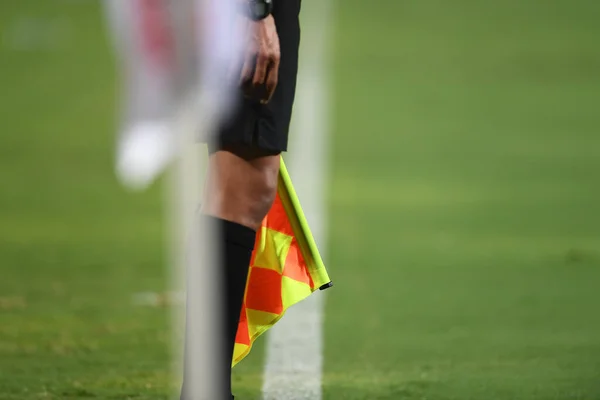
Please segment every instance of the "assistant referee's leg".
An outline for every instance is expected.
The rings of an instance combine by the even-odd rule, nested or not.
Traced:
[[[242,145],[226,146],[210,155],[206,191],[206,196],[203,203],[202,213],[235,223],[256,231],[272,206],[276,194],[280,161],[280,154],[273,154],[257,148]]]
[[[231,363],[252,253],[255,245],[256,233],[271,207],[276,195],[280,161],[279,155],[245,145],[223,146],[210,154],[208,171],[202,208],[203,223],[212,223],[219,233],[213,240],[220,259],[220,270],[222,278],[222,300],[225,314],[222,323],[225,336],[223,353],[224,361],[221,374],[225,380],[223,386],[227,393],[231,393]],[[181,399],[189,399],[184,394]]]

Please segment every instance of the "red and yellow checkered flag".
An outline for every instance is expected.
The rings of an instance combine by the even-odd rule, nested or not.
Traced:
[[[282,157],[281,162],[277,194],[274,204],[262,224],[261,228],[257,233],[256,243],[251,261],[244,302],[240,318],[232,363],[232,367],[241,361],[250,351],[255,340],[278,321],[289,307],[303,300],[317,290],[327,288],[332,285],[317,248],[301,208]]]

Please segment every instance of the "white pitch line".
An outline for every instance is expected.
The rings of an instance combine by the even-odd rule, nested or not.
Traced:
[[[326,49],[324,40],[328,22],[324,10],[313,10],[307,19],[311,22],[303,32],[308,32],[302,40],[308,44],[301,55],[301,68],[299,73],[296,102],[290,140],[290,153],[286,156],[291,176],[310,227],[323,257],[326,246],[326,225],[325,194],[327,178],[327,136],[328,132],[327,115]],[[269,332],[267,338],[267,350],[263,386],[263,400],[322,400],[323,343],[322,336],[324,298],[325,292],[317,292],[305,300],[291,307],[286,314]],[[306,16],[309,3],[303,6],[303,15]],[[324,5],[327,1],[313,3]]]
[[[322,323],[323,293],[318,292],[289,309],[284,317],[270,331],[267,337],[267,349],[263,388],[263,400],[305,399],[321,400],[322,350]],[[311,109],[316,103],[311,103],[309,82],[302,81],[303,88],[299,91],[298,114],[299,125],[294,146],[295,156],[290,158],[290,173],[311,229],[322,254],[325,247],[323,200],[319,182],[323,178],[319,166],[322,150],[315,150],[316,154],[308,154],[315,147],[315,142],[319,142],[321,130],[317,128],[316,119]]]

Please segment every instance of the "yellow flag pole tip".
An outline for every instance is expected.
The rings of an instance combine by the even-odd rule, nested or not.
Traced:
[[[333,283],[331,282],[329,282],[325,284],[320,287],[319,290],[324,290],[332,287],[333,285]]]

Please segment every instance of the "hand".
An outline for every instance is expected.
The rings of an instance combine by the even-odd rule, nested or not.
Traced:
[[[247,18],[243,17],[245,26],[243,30],[244,36],[247,40],[244,52],[244,61],[240,78],[240,83],[246,95],[252,97],[259,99],[262,104],[268,103],[272,97],[278,82],[278,73],[280,62],[280,47],[279,40],[273,16],[269,16],[261,21],[253,21]]]

